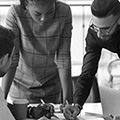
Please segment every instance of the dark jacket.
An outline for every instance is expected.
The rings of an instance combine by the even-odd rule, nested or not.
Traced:
[[[86,54],[84,56],[82,68],[82,72],[77,81],[76,86],[76,90],[74,96],[74,101],[82,106],[85,102],[90,92],[90,90],[92,86],[93,81],[98,68],[98,64],[100,59],[102,48],[104,48],[112,52],[117,53],[120,58],[120,30],[117,31],[115,35],[114,35],[110,41],[104,41],[99,38],[98,38],[96,33],[90,29],[88,29],[88,33],[86,39]]]

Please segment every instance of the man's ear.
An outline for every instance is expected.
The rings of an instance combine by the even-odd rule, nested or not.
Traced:
[[[9,59],[9,54],[7,54],[3,56],[0,60],[0,68],[4,66],[7,62]]]

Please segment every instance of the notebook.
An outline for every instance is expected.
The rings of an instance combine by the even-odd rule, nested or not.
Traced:
[[[103,116],[109,116],[107,115],[112,114],[114,116],[120,116],[120,90],[116,90],[108,87],[99,86],[100,94],[102,108],[103,114]]]

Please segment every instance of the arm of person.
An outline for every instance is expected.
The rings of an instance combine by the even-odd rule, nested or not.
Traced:
[[[70,103],[74,102],[73,101],[73,90],[72,86],[71,73],[71,69],[60,69],[59,67],[59,74],[61,82],[63,94],[62,98],[63,96],[63,101],[64,103],[67,99],[69,102]]]
[[[89,94],[94,80],[95,78],[95,74],[97,73],[98,67],[98,63],[100,59],[102,47],[98,44],[96,34],[93,34],[93,33],[89,28],[88,33],[86,39],[86,54],[84,55],[82,69],[81,75],[79,76],[77,81],[76,84],[76,90],[74,96],[74,102],[78,104],[82,107],[88,97]]]
[[[73,119],[77,117],[80,113],[82,109],[82,107],[84,104],[90,92],[93,82],[94,78],[98,68],[98,64],[100,57],[101,53],[101,49],[102,49],[97,43],[93,36],[88,32],[88,35],[86,39],[86,54],[84,55],[82,68],[82,72],[78,79],[76,83],[76,84],[75,88],[76,86],[74,97],[74,105],[65,105],[65,109],[64,107],[63,113],[66,119]]]
[[[9,70],[3,78],[2,81],[2,87],[4,94],[4,98],[7,99],[7,96],[11,85],[15,74],[16,68],[10,68]]]
[[[71,50],[70,52],[71,43],[72,27],[73,29],[72,24],[72,19],[71,10],[69,6],[67,4],[64,9],[61,6],[62,12],[62,16],[65,16],[63,20],[65,20],[62,22],[65,22],[64,25],[61,36],[61,38],[58,50],[57,51],[56,57],[57,59],[57,65],[59,73],[59,75],[62,87],[63,97],[63,101],[64,103],[67,99],[68,101],[68,102],[72,103],[73,101],[73,91],[72,87],[71,72]]]

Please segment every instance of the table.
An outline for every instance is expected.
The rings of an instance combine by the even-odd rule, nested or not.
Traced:
[[[83,120],[104,120],[102,116],[102,112],[103,114],[102,109],[101,103],[85,103],[83,107],[83,111],[82,109],[80,116],[77,117],[79,118],[83,118]]]
[[[102,117],[102,110],[101,103],[85,103],[82,110],[80,115],[78,117],[79,120],[104,120]],[[60,113],[55,113],[61,120],[65,120],[64,116]]]
[[[80,115],[78,116],[78,120],[104,120],[102,117],[102,110],[101,103],[85,103],[82,110]],[[55,115],[57,115],[60,119],[61,120],[65,120],[65,119],[62,113],[55,113]],[[59,105],[55,105],[55,110],[57,111],[59,109]],[[36,120],[34,119],[24,119],[27,120]],[[55,119],[50,119],[53,120],[57,120]],[[41,120],[43,119],[38,119]]]

